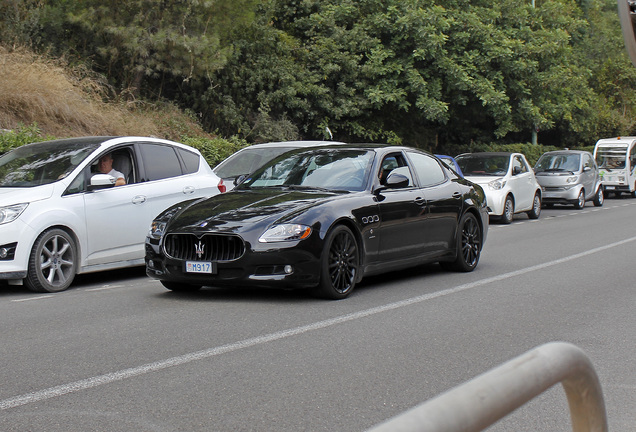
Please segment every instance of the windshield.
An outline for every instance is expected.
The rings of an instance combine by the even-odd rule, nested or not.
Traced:
[[[238,187],[242,188],[273,187],[293,187],[349,191],[359,191],[364,190],[373,159],[374,153],[365,150],[329,149],[309,150],[298,153],[294,152],[273,161],[261,169]]]
[[[5,154],[0,157],[0,187],[32,187],[52,183],[65,177],[92,152],[97,148],[99,144],[92,144],[73,142],[60,142],[52,141],[22,146]]]
[[[579,154],[543,154],[538,161],[535,167],[535,172],[552,171],[563,171],[576,172],[579,170],[581,158]]]
[[[596,158],[597,165],[601,168],[609,170],[614,169],[624,169],[626,160],[627,146],[622,146],[618,147],[597,147]]]
[[[222,178],[234,178],[252,173],[264,165],[285,152],[293,149],[295,147],[262,147],[260,148],[246,149],[238,152],[231,156],[214,168],[215,174]]]
[[[460,155],[455,159],[465,176],[503,176],[508,172],[508,168],[510,161],[510,155],[492,154],[475,154]]]

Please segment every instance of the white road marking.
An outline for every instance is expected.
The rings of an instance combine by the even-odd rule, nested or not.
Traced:
[[[43,296],[32,297],[21,299],[11,300],[11,302],[23,302],[37,300],[49,298],[53,297],[53,295],[41,295]]]
[[[496,282],[505,280],[581,258],[636,241],[636,236],[627,239],[595,248],[559,259],[472,282],[437,292],[414,297],[400,301],[321,321],[248,339],[147,364],[85,379],[18,396],[0,401],[0,410],[5,410],[84,390],[177,366],[266,343],[271,342],[344,323],[385,312],[468,290]]]

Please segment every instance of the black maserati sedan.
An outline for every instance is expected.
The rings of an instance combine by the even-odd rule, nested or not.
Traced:
[[[149,276],[160,280],[165,287],[174,291],[196,290],[204,286],[253,286],[291,288],[310,288],[323,297],[339,300],[347,297],[363,277],[438,261],[443,268],[466,272],[472,271],[477,265],[487,236],[488,220],[485,196],[481,187],[461,178],[431,154],[409,147],[382,145],[342,145],[297,149],[283,154],[240,181],[235,189],[225,194],[182,202],[167,209],[156,217],[146,239],[146,271]]]

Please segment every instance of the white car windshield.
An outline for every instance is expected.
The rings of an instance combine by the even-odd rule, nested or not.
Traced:
[[[456,160],[462,171],[465,176],[502,176],[507,173],[510,160],[510,155],[492,154],[468,154],[458,156]]]
[[[273,161],[258,171],[239,187],[243,188],[270,187],[282,187],[352,191],[359,191],[364,190],[373,159],[374,153],[363,150],[337,149],[322,149],[305,151],[291,154]]]
[[[52,183],[66,177],[91,153],[97,148],[99,144],[91,144],[75,142],[57,142],[53,141],[26,145],[15,149],[5,154],[0,157],[0,187],[32,187]]]

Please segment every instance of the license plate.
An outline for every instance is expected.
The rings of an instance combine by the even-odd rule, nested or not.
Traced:
[[[199,273],[212,274],[216,274],[217,270],[216,266],[216,262],[208,262],[190,261],[186,261],[186,270],[185,268],[186,273]]]

